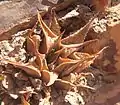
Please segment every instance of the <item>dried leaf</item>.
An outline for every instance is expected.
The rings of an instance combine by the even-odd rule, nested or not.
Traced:
[[[79,85],[75,85],[80,88],[82,88],[80,87],[92,90],[94,90],[96,89],[89,86],[80,84],[77,84]]]
[[[41,45],[40,43],[40,48],[39,49],[40,53],[45,54],[47,54],[52,46],[53,46],[54,42],[55,41],[51,38],[47,36],[43,36],[45,37],[42,39]]]
[[[75,52],[73,53],[69,56],[70,58],[75,60],[79,60],[83,61],[83,60],[88,58],[89,56],[90,58],[90,54],[81,52]]]
[[[47,56],[47,60],[48,64],[54,64],[57,60],[58,59],[61,52],[57,53],[59,52],[55,53],[51,53],[48,55]]]
[[[89,40],[81,43],[75,44],[68,44],[70,45],[62,44],[61,42],[61,46],[67,48],[71,48],[84,47],[90,45],[88,44],[93,44],[99,41],[98,39],[92,39],[94,40]]]
[[[50,63],[55,63],[59,56],[63,50],[62,48],[61,50],[61,41],[62,35],[60,35],[55,41],[53,45],[49,50],[49,53],[47,55],[47,62]]]
[[[55,11],[53,7],[51,10],[51,16],[50,29],[55,35],[59,36],[61,33],[60,31],[61,27],[59,25],[58,21],[56,17],[57,17]]]
[[[70,67],[65,67],[63,71],[62,69],[61,76],[64,76],[70,74],[71,72],[75,72],[79,73],[80,72],[91,65],[97,57],[101,55],[101,54],[106,48],[107,47],[104,48],[96,54],[94,55],[85,54],[85,53],[76,52],[73,54],[77,54],[74,56],[76,57],[78,62],[76,64],[75,62],[73,66],[71,63]]]
[[[31,75],[31,76],[40,78],[41,76],[40,70],[36,68],[30,64],[29,63],[23,64],[18,62],[6,61],[7,63],[11,64],[20,69],[24,71],[29,75]]]
[[[44,70],[48,70],[47,62],[45,58],[45,54],[41,54],[38,52],[37,51],[36,56],[35,62],[39,67],[40,72],[41,71]]]
[[[67,75],[74,71],[79,65],[79,62],[73,65],[70,65],[70,67],[64,70],[61,74],[62,77]]]
[[[83,51],[83,52],[91,54],[95,54],[96,53],[100,50],[102,45],[101,46],[101,41],[99,40],[93,43],[88,44],[90,45],[84,46]]]
[[[43,65],[43,59],[46,59],[42,57],[46,55],[38,53],[36,55],[35,63],[39,66],[39,70],[42,71]]]
[[[104,51],[110,47],[108,46],[105,47],[100,50],[100,51],[95,54],[94,53],[95,58],[99,58],[98,57],[102,58],[103,56]]]
[[[65,58],[59,57],[58,62],[61,63],[70,62],[74,62],[74,60],[67,58]]]
[[[81,61],[79,65],[74,72],[80,73],[80,72],[91,65],[94,61],[96,59],[100,56],[102,56],[105,49],[109,48],[107,47],[105,47],[97,53],[93,55],[91,55],[87,57],[82,61]]]
[[[32,29],[31,29],[26,39],[26,49],[28,53],[32,54],[32,55],[36,53],[37,50],[39,50],[39,47],[41,39],[39,35],[33,35],[34,30],[36,27],[38,23],[38,20]]]
[[[39,35],[32,35],[31,38],[33,41],[37,50],[38,50],[40,45],[41,39]]]
[[[98,39],[94,39],[94,40],[85,41],[85,42],[78,44],[62,45],[64,50],[61,52],[61,56],[63,57],[67,57],[71,55],[73,53],[77,51],[79,51],[86,46],[90,45],[89,44],[95,43],[99,40]]]
[[[21,97],[22,105],[30,105],[25,99],[23,96]]]
[[[69,60],[70,61],[66,62],[61,63],[52,71],[58,73],[59,74],[63,72],[64,70],[77,63],[78,63],[78,60],[71,60],[73,59]]]
[[[36,52],[36,47],[34,41],[29,37],[28,36],[26,41],[27,45],[26,48],[27,46],[27,52],[32,55],[34,55]]]
[[[43,32],[45,36],[48,36],[52,38],[56,38],[57,37],[49,28],[44,22],[42,19],[41,15],[40,15],[38,11],[38,20],[42,29]]]
[[[43,37],[40,47],[40,51],[39,49],[40,53],[44,54],[48,53],[51,47],[53,46],[54,42],[54,41],[58,36],[55,35],[48,27],[43,21],[41,15],[39,13],[38,11],[38,20],[42,29],[42,30],[44,34],[44,39]]]
[[[62,79],[57,79],[54,84],[55,87],[59,89],[67,90],[71,89],[75,87],[75,85],[67,81],[61,80]]]
[[[62,43],[65,44],[78,44],[84,42],[85,39],[90,28],[91,28],[93,21],[95,17],[93,18],[82,28],[76,32],[69,36],[63,39],[62,38]]]
[[[58,74],[53,72],[50,72],[46,70],[44,70],[40,73],[43,74],[41,76],[42,80],[46,83],[46,86],[50,86],[51,85],[55,82],[58,77]]]
[[[55,40],[54,40],[53,44],[52,44],[50,49],[49,50],[49,54],[54,53],[61,48],[61,41],[62,35],[58,36],[59,37]]]

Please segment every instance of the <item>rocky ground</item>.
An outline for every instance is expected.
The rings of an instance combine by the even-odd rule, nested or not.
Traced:
[[[35,11],[34,6],[42,7],[44,3],[42,5],[37,2],[32,3],[31,7],[27,6],[28,1],[13,0],[12,2],[3,4],[1,3],[1,11],[5,11],[6,14],[1,12],[0,20],[3,20],[0,24],[0,69],[0,95],[1,105],[46,105],[107,105],[120,105],[120,98],[119,100],[120,93],[120,82],[119,84],[120,76],[120,72],[119,74],[120,66],[119,67],[120,59],[119,53],[120,49],[119,37],[120,29],[120,7],[119,0],[112,1],[112,7],[108,8],[106,14],[102,16],[97,16],[94,20],[92,26],[89,31],[85,30],[87,32],[87,36],[84,40],[85,42],[91,40],[97,39],[99,40],[86,46],[84,46],[80,49],[80,53],[81,59],[85,59],[86,55],[81,55],[84,53],[90,56],[95,54],[105,47],[108,46],[102,53],[98,58],[93,61],[91,61],[89,66],[85,67],[82,71],[77,74],[72,71],[69,75],[62,77],[58,78],[74,84],[75,85],[74,89],[69,83],[61,83],[62,90],[57,83],[57,85],[53,84],[47,87],[43,78],[34,77],[35,72],[30,73],[26,72],[25,66],[19,66],[15,64],[7,62],[5,61],[11,61],[23,63],[33,62],[36,56],[31,56],[25,46],[26,40],[37,19]],[[83,1],[75,0],[74,2],[71,0],[72,5],[68,3],[67,5],[57,6],[61,9],[56,9],[58,23],[60,24],[58,30],[52,25],[57,31],[58,33],[63,33],[63,38],[68,36],[79,30],[88,23],[89,20],[93,17],[96,12],[94,10],[91,6],[91,2],[87,2],[87,0],[81,0]],[[40,36],[41,41],[43,37],[42,34],[42,30],[39,25],[33,29],[33,34]],[[50,13],[45,11],[42,15],[45,22],[49,27]],[[50,5],[45,6],[45,9],[50,7],[53,4],[47,1]],[[49,69],[55,67],[48,65]],[[20,9],[22,14],[17,13]],[[8,8],[5,8],[8,6],[11,12],[10,14]],[[28,9],[23,9],[21,10],[22,6]],[[17,15],[11,15],[11,13],[15,13]],[[54,4],[57,1],[52,0]],[[48,60],[46,64],[50,64]],[[18,7],[15,11],[16,5]],[[56,31],[52,30],[55,34]],[[2,7],[2,6],[6,5],[6,7]],[[31,10],[28,13],[27,10]],[[79,84],[80,86],[76,88]],[[88,64],[88,61],[85,62]],[[29,43],[31,46],[33,45]]]

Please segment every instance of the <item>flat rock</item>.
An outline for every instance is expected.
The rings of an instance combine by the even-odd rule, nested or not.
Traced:
[[[41,10],[46,10],[51,6],[55,5],[56,1],[59,1],[57,0],[13,0],[11,1],[4,1],[0,2],[0,40],[7,39],[9,39],[12,34],[16,33],[16,32],[24,29],[29,28],[33,26],[36,20],[35,15],[36,17],[37,9],[38,7],[40,11]]]

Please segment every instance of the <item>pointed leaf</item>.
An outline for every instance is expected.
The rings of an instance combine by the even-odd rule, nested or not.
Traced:
[[[33,54],[37,53],[36,52],[39,48],[40,43],[41,39],[39,35],[32,35],[34,34],[34,30],[36,27],[38,23],[38,21],[37,21],[33,28],[30,30],[28,35],[26,39],[26,49],[28,53],[33,55]]]
[[[60,31],[61,27],[59,25],[58,21],[56,17],[57,17],[54,9],[51,9],[51,17],[50,28],[53,33],[58,36],[62,33]]]
[[[62,38],[62,43],[65,44],[76,44],[84,42],[84,41],[86,37],[88,32],[92,25],[92,23],[95,17],[93,18],[82,28],[76,32],[69,36],[63,39]]]
[[[61,41],[62,35],[60,35],[54,42],[54,43],[50,49],[49,48],[49,53],[47,55],[47,62],[50,63],[55,63],[58,58],[63,50],[62,48],[61,50]]]
[[[49,37],[53,38],[57,37],[49,28],[44,22],[42,19],[41,15],[40,15],[38,11],[38,20],[42,29],[42,30],[45,35],[45,36],[49,36]]]
[[[61,52],[61,56],[63,57],[67,57],[71,55],[73,53],[77,51],[79,51],[84,47],[92,43],[96,43],[98,40],[99,39],[95,39],[93,40],[85,41],[85,42],[78,44],[62,45],[64,50]]]
[[[35,62],[39,67],[40,72],[41,71],[44,70],[48,70],[47,62],[45,58],[45,54],[41,54],[38,52],[37,51],[36,56]]]
[[[30,105],[25,99],[23,96],[21,97],[22,105]]]
[[[33,55],[34,54],[36,53],[36,47],[34,41],[29,37],[27,37],[27,52]]]
[[[75,52],[73,53],[69,56],[70,58],[75,60],[79,60],[83,61],[83,60],[88,58],[89,56],[90,58],[90,54],[81,52]]]
[[[64,58],[60,57],[59,58],[58,62],[61,63],[70,62],[74,62],[74,60],[68,58]]]
[[[58,65],[53,71],[54,72],[58,73],[59,74],[63,72],[64,70],[68,68],[72,65],[76,64],[78,61],[79,60],[69,60],[71,61],[64,62]]]
[[[41,39],[39,35],[32,35],[31,38],[33,41],[37,50],[38,50],[40,45]]]
[[[44,38],[42,40],[40,47],[40,53],[44,54],[48,53],[51,47],[52,47],[54,43],[54,38],[55,40],[58,36],[55,35],[48,27],[43,21],[41,16],[38,11],[38,20],[42,29],[42,30],[44,34]]]
[[[42,74],[41,77],[42,79],[46,84],[48,86],[52,85],[58,77],[58,74],[53,72],[50,72],[46,70],[44,70],[40,73]]]
[[[40,53],[45,54],[47,54],[52,46],[53,46],[54,42],[55,41],[51,38],[47,36],[44,36],[41,42],[40,47],[39,49]]]
[[[53,53],[61,48],[61,41],[62,35],[58,36],[56,40],[54,40],[53,44],[52,44],[50,49],[49,50],[49,54],[52,53]]]
[[[96,53],[101,49],[102,43],[105,43],[103,41],[99,40],[93,43],[88,44],[90,45],[84,46],[83,51],[83,52],[91,54],[95,54]]]
[[[74,71],[79,65],[79,62],[75,64],[70,66],[69,68],[64,70],[61,74],[61,77],[68,75]]]
[[[83,60],[84,61],[80,61],[80,63],[78,67],[76,68],[74,72],[80,73],[78,72],[80,72],[91,65],[94,61],[95,59],[102,55],[103,55],[104,50],[108,48],[109,47],[105,47],[97,53],[93,55],[91,55]]]
[[[20,69],[24,71],[29,75],[31,75],[31,76],[40,78],[41,76],[40,70],[36,68],[30,64],[26,63],[28,64],[19,63],[19,62],[5,61],[10,64],[11,64]]]

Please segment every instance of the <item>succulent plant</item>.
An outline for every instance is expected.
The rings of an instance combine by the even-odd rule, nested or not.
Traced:
[[[105,47],[99,51],[93,54],[84,52],[83,49],[88,48],[86,49],[94,50],[93,45],[99,42],[99,40],[97,39],[89,40],[85,40],[88,32],[91,27],[95,17],[94,17],[83,27],[77,31],[72,34],[67,36],[68,37],[63,37],[63,33],[61,32],[61,28],[57,20],[57,18],[54,10],[52,10],[51,13],[50,27],[49,28],[43,20],[39,12],[38,13],[38,20],[34,27],[31,29],[26,39],[25,44],[26,42],[25,47],[27,54],[33,58],[35,58],[31,61],[30,57],[25,63],[17,62],[10,61],[6,60],[7,63],[11,64],[16,67],[14,68],[20,68],[18,69],[22,70],[31,77],[42,80],[42,83],[48,88],[52,86],[56,88],[68,90],[73,88],[82,87],[92,89],[94,89],[86,85],[80,84],[76,84],[76,80],[83,74],[81,72],[90,66],[94,61],[97,58],[102,55],[103,51],[108,47]],[[40,35],[34,34],[34,30],[39,27],[42,31]],[[72,81],[68,80],[64,78],[69,78],[72,73],[72,79],[73,77],[77,78]],[[25,99],[24,98],[26,97],[22,97],[23,105],[25,102],[25,105],[29,105]]]

